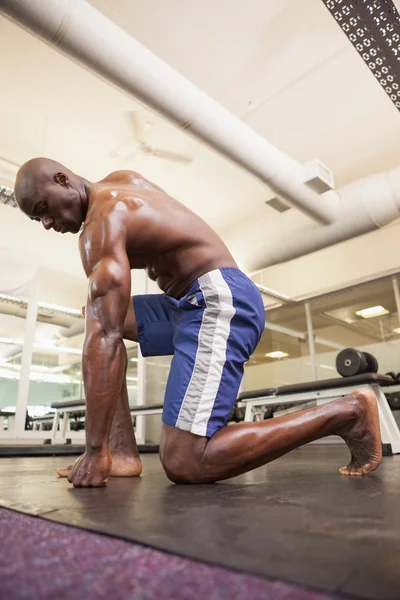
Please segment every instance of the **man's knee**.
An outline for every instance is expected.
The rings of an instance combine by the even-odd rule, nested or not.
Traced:
[[[167,453],[161,458],[162,465],[167,476],[170,481],[177,484],[189,484],[198,483],[199,479],[197,471],[192,465],[183,460],[179,457]]]
[[[211,482],[208,477],[205,463],[202,459],[207,441],[207,439],[195,435],[169,426],[164,425],[163,434],[160,452],[160,459],[165,472],[170,481],[177,484],[190,484]]]

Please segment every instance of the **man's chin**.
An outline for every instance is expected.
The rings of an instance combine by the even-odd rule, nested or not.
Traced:
[[[78,224],[80,225],[75,224],[71,224],[64,227],[63,233],[67,233],[76,234],[80,232],[82,230],[83,224]]]

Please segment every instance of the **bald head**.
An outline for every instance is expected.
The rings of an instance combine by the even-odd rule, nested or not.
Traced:
[[[21,166],[17,174],[14,190],[15,197],[18,205],[25,213],[24,208],[29,208],[29,204],[32,200],[35,194],[48,182],[55,181],[55,177],[57,173],[64,173],[69,175],[73,175],[71,171],[56,161],[45,158],[35,158],[28,161]]]
[[[87,202],[87,190],[89,182],[74,173],[58,162],[47,158],[35,158],[22,165],[17,174],[14,190],[15,198],[20,209],[33,220],[41,221],[45,229],[52,229],[63,233],[67,232],[75,233],[79,231],[86,214]]]

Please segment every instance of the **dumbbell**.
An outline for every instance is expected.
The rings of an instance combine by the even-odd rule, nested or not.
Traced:
[[[367,371],[365,372],[372,373],[378,373],[379,365],[377,360],[375,356],[366,352],[363,352],[365,359],[366,357],[367,365]]]
[[[392,410],[399,410],[400,408],[400,392],[393,392],[395,393],[387,394],[386,397],[389,405]]]
[[[348,377],[365,373],[378,373],[378,363],[375,357],[367,352],[363,352],[353,348],[346,348],[337,354],[336,363],[336,368],[339,374],[344,377]]]

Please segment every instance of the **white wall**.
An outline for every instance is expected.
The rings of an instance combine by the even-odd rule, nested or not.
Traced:
[[[39,290],[38,297],[39,301],[68,307],[80,310],[82,306],[86,304],[87,294],[87,281],[84,275],[80,277],[60,272],[51,269],[39,268]]]
[[[400,238],[400,220],[392,225],[365,235],[276,266],[271,267],[257,274],[254,278],[257,282],[286,294],[291,298],[299,300],[315,296],[382,276],[400,271],[400,253],[398,249],[398,242]]]
[[[74,385],[70,384],[64,385],[53,383],[30,381],[29,389],[28,406],[41,405],[46,405],[50,408],[51,402],[60,401],[66,399],[72,399],[79,398],[79,385]],[[19,380],[0,379],[0,409],[9,406],[16,406]]]

